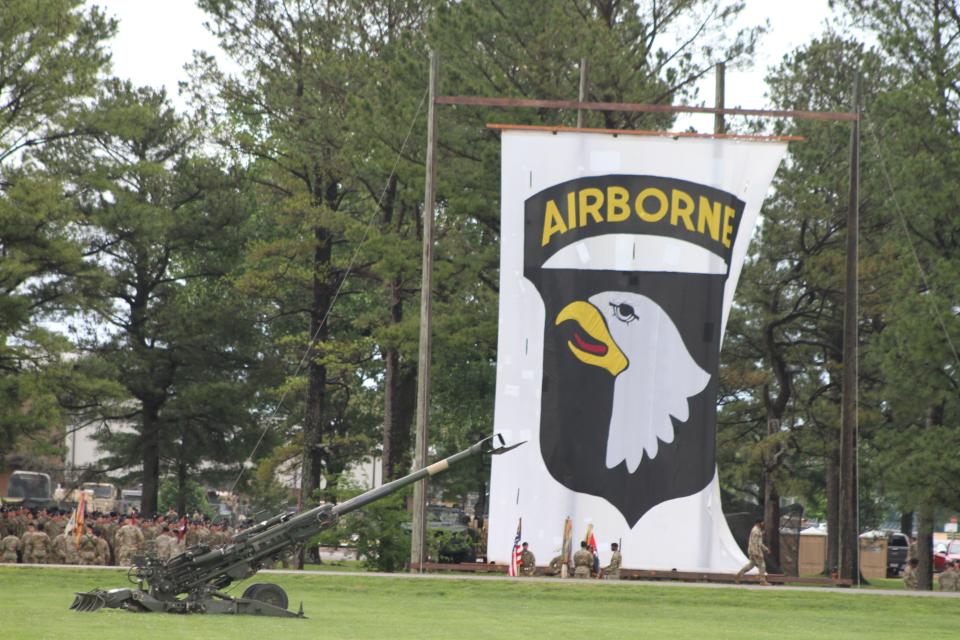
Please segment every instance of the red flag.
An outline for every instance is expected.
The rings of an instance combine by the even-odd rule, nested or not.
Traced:
[[[86,491],[81,490],[75,514],[75,530],[74,528],[75,541],[78,543],[83,534],[84,529],[86,502]]]
[[[519,568],[522,551],[521,547],[522,529],[522,517],[518,521],[518,526],[510,558],[510,563],[508,575],[514,577],[519,575]]]

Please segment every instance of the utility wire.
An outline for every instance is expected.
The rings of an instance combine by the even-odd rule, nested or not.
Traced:
[[[935,293],[925,270],[921,262],[895,189],[883,153],[880,152],[881,144],[872,123],[868,122],[868,128],[875,144],[875,152],[888,187],[894,207],[915,264],[925,290],[930,292],[927,308],[929,312],[941,329],[959,370],[960,370],[960,355],[943,320],[940,310],[936,306]]]
[[[427,97],[428,89],[423,95],[409,126],[408,130],[377,202],[377,206],[373,208],[367,220],[362,237],[354,251],[342,278],[326,311],[291,377],[297,376],[308,360],[317,341],[321,330],[325,325],[334,307],[345,284],[352,272],[359,254],[367,239],[375,218],[381,207],[392,179],[395,175],[400,162]],[[230,488],[230,494],[234,491],[246,469],[246,465],[252,462],[253,458],[271,427],[270,419],[274,416],[283,404],[290,390],[285,390],[277,403],[264,419],[266,423],[254,447],[241,466],[240,472]]]

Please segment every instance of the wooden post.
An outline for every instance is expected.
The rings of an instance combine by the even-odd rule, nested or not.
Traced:
[[[716,64],[715,69],[715,109],[723,109],[725,102],[725,63],[721,62]],[[714,118],[714,134],[725,134],[725,119],[723,113],[717,112]]]
[[[430,57],[427,127],[427,145],[425,167],[425,191],[423,209],[423,222],[422,269],[416,422],[414,470],[426,467],[429,423],[431,345],[432,297],[432,275],[434,235],[436,156],[436,131],[437,121],[435,100],[437,93],[439,62],[437,53],[431,50]],[[424,550],[426,511],[426,479],[417,482],[414,487],[411,547],[411,572],[420,571],[424,558]]]
[[[858,470],[857,465],[858,411],[858,205],[859,177],[859,147],[860,143],[859,120],[854,120],[852,124],[850,151],[849,197],[846,236],[846,273],[843,338],[843,368],[840,458],[840,512],[839,569],[841,578],[859,581],[859,568]],[[860,114],[860,79],[858,74],[854,87],[854,112]]]
[[[587,58],[582,58],[580,65],[580,73],[578,99],[578,102],[582,103],[586,101],[587,69]],[[582,128],[583,124],[583,115],[582,110],[578,108],[577,113],[577,128]]]

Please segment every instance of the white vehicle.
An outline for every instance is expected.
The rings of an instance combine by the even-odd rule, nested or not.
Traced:
[[[80,490],[87,494],[87,506],[86,511],[91,512],[109,513],[117,510],[118,506],[119,493],[117,489],[114,485],[107,483],[83,483]]]

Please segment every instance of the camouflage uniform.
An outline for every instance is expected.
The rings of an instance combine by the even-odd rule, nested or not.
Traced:
[[[79,565],[80,561],[79,548],[77,542],[75,533],[68,534],[65,534],[65,544],[64,548],[65,552],[65,563],[72,565]]]
[[[621,554],[619,550],[613,551],[609,565],[603,569],[603,574],[605,579],[616,580],[620,580]]]
[[[184,535],[183,541],[186,548],[189,548],[199,543],[200,536],[199,531],[199,525],[191,524]]]
[[[902,573],[903,581],[906,589],[913,590],[918,590],[919,588],[917,569],[909,564],[904,569]]]
[[[8,533],[0,542],[0,562],[5,563],[18,563],[17,553],[22,547],[20,539],[16,536]]]
[[[23,547],[23,559],[24,563],[44,564],[48,562],[49,552],[51,543],[47,534],[42,531],[28,531],[22,539]]]
[[[942,591],[960,591],[960,569],[954,565],[950,567],[939,576],[938,580]]]
[[[89,533],[83,533],[79,541],[78,546],[79,564],[84,565],[93,565],[97,563],[97,546],[96,539]]]
[[[61,532],[54,537],[51,544],[52,550],[52,558],[55,563],[60,564],[67,564],[67,537],[65,533]]]
[[[573,563],[574,561],[574,578],[589,578],[590,576],[593,565],[593,555],[588,549],[582,548],[574,554]]]
[[[165,562],[179,553],[176,537],[166,532],[160,534],[155,541],[156,552],[158,559]]]
[[[536,570],[535,557],[533,553],[528,550],[524,550],[521,554],[520,559],[519,572],[521,576],[533,576]]]
[[[105,566],[110,564],[110,550],[109,545],[105,539],[101,535],[97,534],[95,538],[96,546],[96,564]]]
[[[749,560],[747,564],[743,566],[736,575],[737,582],[748,571],[755,567],[758,569],[758,573],[760,577],[760,584],[767,585],[764,553],[768,551],[763,542],[763,528],[757,523],[751,530],[749,537],[748,548],[748,554]]]
[[[116,564],[119,566],[130,566],[134,555],[143,547],[143,535],[139,528],[132,524],[127,524],[120,528],[116,535]]]
[[[51,520],[45,527],[45,531],[52,540],[54,538],[65,530],[65,525],[62,520],[62,518]]]

